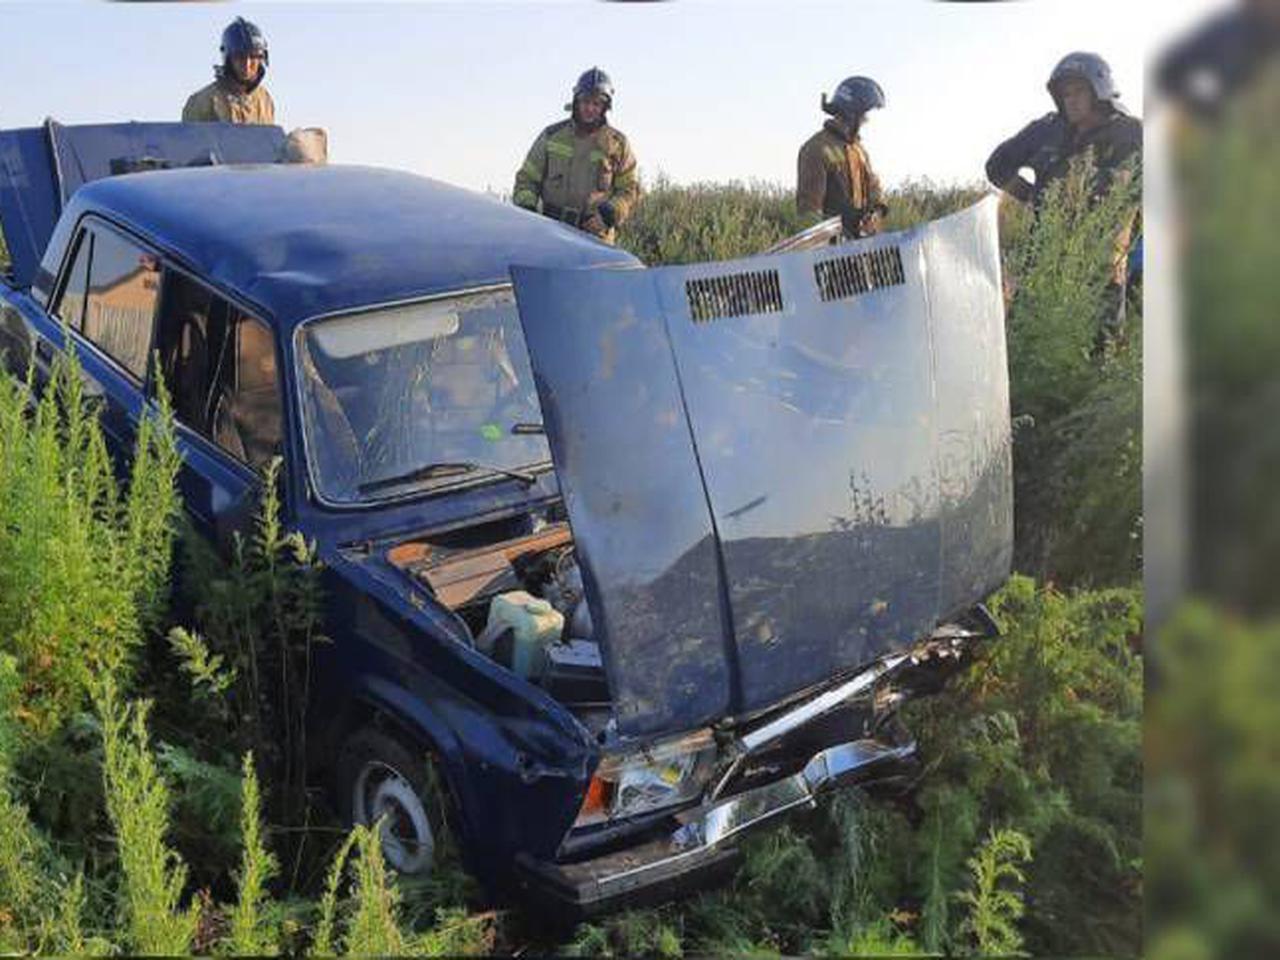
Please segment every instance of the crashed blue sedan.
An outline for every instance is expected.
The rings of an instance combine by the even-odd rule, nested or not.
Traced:
[[[172,396],[182,456],[181,497],[198,531],[219,544],[251,517],[267,463],[280,456],[285,521],[315,541],[324,566],[328,645],[316,654],[310,724],[314,771],[355,822],[386,817],[385,853],[401,872],[429,871],[446,814],[472,871],[494,889],[584,912],[667,895],[733,867],[737,837],[842,786],[890,787],[911,769],[914,746],[893,719],[902,700],[931,688],[975,641],[995,631],[980,602],[1008,575],[1012,526],[1008,394],[996,218],[992,201],[906,232],[833,246],[814,236],[747,260],[653,269],[566,226],[454,187],[389,169],[276,165],[282,134],[276,127],[158,124],[65,127],[0,132],[0,217],[13,262],[0,290],[0,345],[12,370],[46,372],[57,351],[76,353],[109,441],[123,455],[163,382]]]

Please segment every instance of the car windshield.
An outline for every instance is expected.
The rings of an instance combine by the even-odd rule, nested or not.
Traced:
[[[302,327],[297,359],[307,451],[313,479],[324,501],[345,504],[395,497],[426,488],[510,475],[502,473],[548,463],[549,451],[541,429],[541,412],[512,292],[508,289],[415,303],[311,322]]]

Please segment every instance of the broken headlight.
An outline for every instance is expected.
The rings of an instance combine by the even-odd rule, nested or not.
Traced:
[[[580,827],[604,821],[637,816],[697,799],[713,774],[718,747],[708,729],[678,739],[623,753],[605,755],[592,778],[575,826]]]

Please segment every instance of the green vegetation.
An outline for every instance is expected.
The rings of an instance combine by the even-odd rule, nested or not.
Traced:
[[[1149,650],[1151,684],[1146,716],[1147,955],[1157,960],[1272,955],[1280,941],[1280,847],[1273,821],[1280,798],[1276,737],[1280,727],[1280,622],[1275,579],[1280,533],[1275,483],[1280,457],[1274,426],[1280,407],[1276,305],[1280,295],[1276,222],[1280,206],[1275,174],[1280,158],[1280,68],[1272,57],[1243,89],[1225,101],[1217,117],[1180,124],[1173,146],[1184,245],[1180,274],[1187,356],[1191,502],[1189,581],[1198,598],[1185,604],[1153,635]]]
[[[453,866],[427,882],[406,882],[387,871],[374,827],[343,831],[306,783],[300,761],[310,652],[321,636],[319,577],[313,547],[282,527],[272,478],[251,536],[234,540],[228,565],[185,536],[177,560],[198,572],[199,595],[170,598],[170,564],[178,518],[173,485],[177,464],[167,412],[143,422],[132,474],[118,483],[73,365],[61,365],[33,412],[27,413],[28,384],[0,379],[0,640],[0,948],[17,952],[461,954],[553,949],[577,955],[793,954],[1136,953],[1140,948],[1140,831],[1141,597],[1131,588],[1136,569],[1137,479],[1123,427],[1136,415],[1139,344],[1131,332],[1110,331],[1099,341],[1102,258],[1065,237],[1086,222],[1096,238],[1109,235],[1103,212],[1124,213],[1124,203],[1087,209],[1083,195],[1063,189],[1035,235],[1020,210],[1002,210],[1010,283],[1014,410],[1036,418],[1016,439],[1020,566],[1056,585],[1015,577],[990,603],[1004,630],[943,693],[914,702],[903,717],[920,742],[924,766],[910,792],[889,801],[845,793],[744,845],[744,866],[729,885],[674,904],[582,925],[558,943],[517,914],[487,911]],[[653,263],[743,255],[784,238],[796,225],[788,193],[769,186],[679,187],[660,181],[624,232],[623,241]],[[891,197],[895,227],[942,215],[973,201],[978,191],[919,184]]]

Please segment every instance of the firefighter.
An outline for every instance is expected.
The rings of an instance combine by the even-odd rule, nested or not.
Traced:
[[[841,81],[830,101],[823,93],[820,108],[830,116],[821,129],[806,141],[799,150],[796,201],[799,213],[810,223],[824,217],[841,216],[846,237],[860,237],[879,232],[881,219],[887,212],[879,179],[872,169],[868,155],[860,140],[860,132],[870,111],[885,106],[885,96],[880,86],[870,78],[854,76]]]
[[[572,102],[566,106],[572,117],[549,126],[536,138],[515,178],[513,201],[519,206],[582,229],[608,244],[616,242],[616,228],[625,221],[639,197],[636,163],[626,137],[606,121],[612,102],[614,89],[608,74],[596,66],[580,75],[572,91]]]
[[[269,59],[267,41],[257,26],[239,16],[223,30],[221,41],[222,64],[215,68],[215,80],[192,95],[187,101],[182,113],[182,122],[210,122],[219,121],[243,124],[273,124],[275,120],[274,102],[263,84]]]
[[[1093,157],[1094,177],[1089,193],[1095,200],[1106,194],[1119,176],[1131,176],[1127,164],[1141,160],[1142,123],[1123,108],[1108,63],[1095,53],[1072,52],[1059,61],[1045,84],[1058,110],[1034,121],[995,149],[986,163],[986,173],[992,184],[1039,211],[1049,186],[1068,175],[1072,161],[1088,153]],[[1129,284],[1128,267],[1133,239],[1139,231],[1140,210],[1136,206],[1125,217],[1115,236],[1110,280],[1106,288],[1104,314],[1094,351],[1100,355],[1123,328]],[[1034,173],[1035,183],[1028,181],[1020,171],[1027,167]]]
[[[1063,58],[1053,70],[1046,86],[1058,109],[1035,121],[997,147],[986,162],[986,174],[991,183],[1021,201],[1038,206],[1050,184],[1066,175],[1072,160],[1092,149],[1096,173],[1094,196],[1106,193],[1118,169],[1142,149],[1142,123],[1123,108],[1107,62],[1094,53],[1074,52]],[[1020,171],[1027,167],[1035,173],[1034,184],[1026,179]]]

